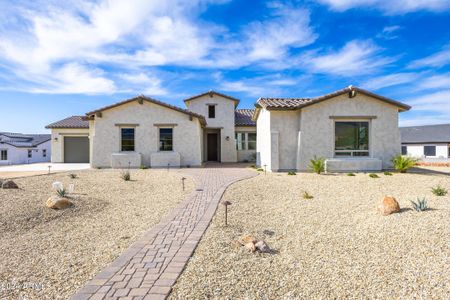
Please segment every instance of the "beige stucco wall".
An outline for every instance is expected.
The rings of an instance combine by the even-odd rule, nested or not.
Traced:
[[[257,121],[256,132],[257,130],[257,163],[256,161],[257,166],[261,167],[265,165],[267,166],[267,170],[271,170],[272,166],[271,161],[271,134],[270,125],[271,117],[270,119],[271,112],[261,107]]]
[[[155,104],[144,101],[143,105],[135,101],[116,107],[102,112],[102,118],[97,116],[91,129],[91,165],[94,167],[111,167],[111,154],[120,152],[120,127],[115,124],[137,124],[135,131],[135,151],[141,154],[143,164],[151,167],[151,154],[158,152],[159,146],[159,128],[154,124],[177,124],[173,128],[173,143],[174,151],[179,153],[181,166],[197,166],[201,165],[201,137],[202,131],[200,121],[196,118],[190,119],[189,115]]]
[[[273,134],[276,133],[278,137],[278,151],[272,151],[272,158],[278,155],[278,166],[277,170],[289,170],[296,169],[298,142],[298,135],[300,123],[300,117],[301,113],[298,109],[297,111],[270,111],[271,117],[270,127]]]
[[[51,163],[64,163],[64,136],[89,136],[89,129],[64,129],[52,129],[51,132],[52,137],[51,142]]]
[[[237,162],[237,152],[235,146],[235,102],[229,99],[213,94],[211,98],[210,94],[186,102],[187,108],[191,111],[205,116],[207,124],[207,128],[220,128],[220,162]],[[216,105],[215,118],[208,118],[208,104],[212,104]],[[225,139],[229,136],[229,140]]]
[[[256,149],[254,150],[237,150],[237,161],[240,162],[246,162],[244,161],[252,162],[254,161],[256,154]],[[235,130],[236,133],[241,132],[247,132],[256,133],[256,126],[237,126],[236,125]]]
[[[381,159],[383,168],[387,168],[391,166],[390,160],[395,155],[400,154],[401,150],[400,145],[400,134],[398,126],[398,107],[367,96],[359,94],[354,98],[349,98],[347,94],[344,94],[317,104],[303,108],[300,123],[300,146],[299,159],[297,163],[297,169],[302,170],[306,170],[310,160],[315,155],[321,157],[330,158],[334,156],[334,120],[329,116],[373,116],[376,118],[369,120],[369,147],[370,157]]]

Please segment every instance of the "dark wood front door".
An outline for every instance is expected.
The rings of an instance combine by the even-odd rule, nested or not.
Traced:
[[[207,160],[210,161],[218,161],[218,137],[217,133],[208,133],[207,136]]]

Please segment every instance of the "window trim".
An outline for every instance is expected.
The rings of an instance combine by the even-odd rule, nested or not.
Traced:
[[[257,143],[257,134],[256,132],[246,131],[236,131],[235,134],[235,147],[237,151],[256,151]],[[248,144],[249,146],[249,137],[248,139],[249,134],[255,134],[256,138],[254,142],[255,142],[255,149],[249,149]],[[238,149],[238,140],[237,135],[239,134],[243,134],[244,136],[244,146],[242,149]]]
[[[174,126],[158,126],[158,137],[157,142],[158,152],[174,152]],[[172,136],[172,149],[170,150],[161,150],[161,129],[171,129],[172,131],[171,138]]]
[[[8,161],[8,149],[0,149],[0,161]],[[3,151],[5,154],[5,159],[3,159]]]
[[[372,132],[371,128],[372,126],[371,121],[374,117],[368,116],[369,117],[347,118],[337,118],[329,119],[333,120],[333,149],[332,147],[333,153],[333,158],[357,158],[355,159],[371,157],[371,152],[372,154],[371,148]],[[363,122],[368,123],[368,150],[336,150],[336,123],[341,123],[344,122]],[[367,153],[367,155],[361,156],[355,156],[354,153]],[[350,153],[350,155],[336,155],[336,153]]]
[[[119,150],[120,148],[120,152],[135,152],[136,150],[136,127],[134,126],[119,126],[119,139],[120,145]],[[125,129],[133,129],[133,150],[123,150],[123,146],[122,141],[123,141],[122,134],[122,130]]]

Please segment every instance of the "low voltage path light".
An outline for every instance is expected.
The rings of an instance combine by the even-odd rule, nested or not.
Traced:
[[[167,165],[167,170],[169,173],[170,164],[169,162]]]
[[[184,177],[182,177],[181,181],[182,179],[182,186],[184,192],[185,190],[185,182],[186,178]]]
[[[223,205],[225,206],[225,226],[227,226],[227,207],[232,204],[230,201],[223,201],[222,204]]]
[[[51,165],[49,165],[48,168],[48,174],[52,173],[51,172]]]
[[[266,176],[267,167],[266,163],[264,166],[264,172]]]

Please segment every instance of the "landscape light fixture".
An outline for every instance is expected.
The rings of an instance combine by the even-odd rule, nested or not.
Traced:
[[[227,226],[227,207],[232,204],[230,201],[222,201],[222,205],[226,206],[225,207],[225,226]]]

